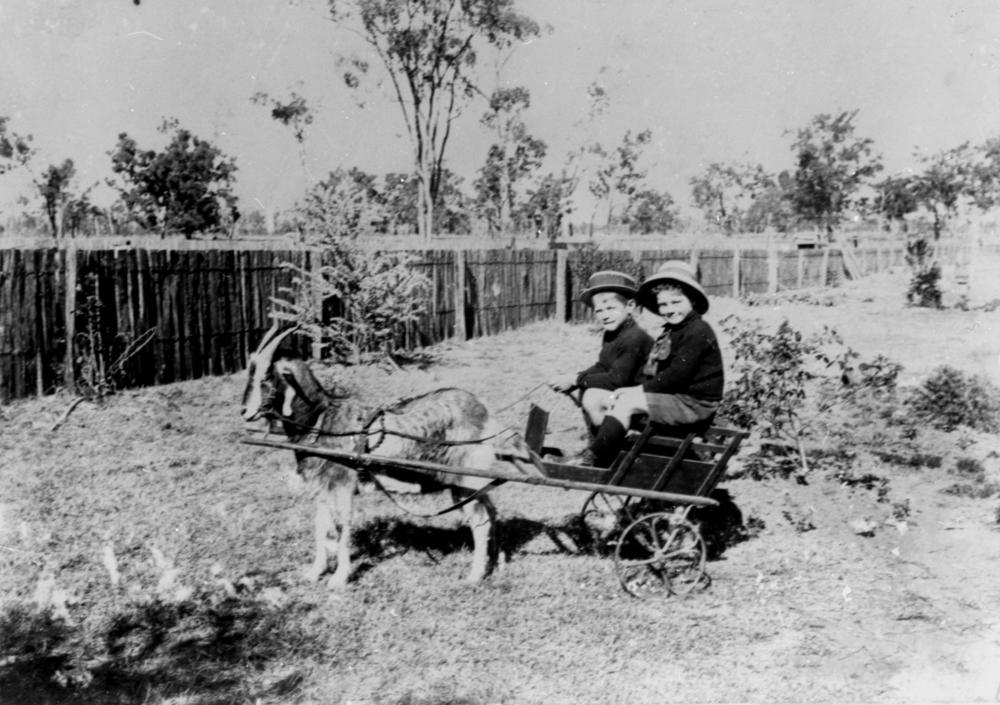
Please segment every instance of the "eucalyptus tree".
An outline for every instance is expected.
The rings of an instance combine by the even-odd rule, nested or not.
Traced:
[[[28,135],[24,136],[17,134],[8,128],[9,117],[0,116],[0,176],[16,168],[26,166],[34,152],[31,144],[32,136]]]
[[[774,194],[779,187],[777,179],[759,164],[742,163],[726,164],[717,162],[709,164],[703,173],[690,179],[693,203],[703,214],[706,221],[718,227],[727,234],[738,232],[757,232],[773,224],[768,211],[773,210],[775,205],[768,196]],[[770,205],[766,210],[761,207],[762,202]]]
[[[522,118],[523,111],[530,107],[530,94],[525,87],[499,88],[490,96],[489,111],[481,118],[481,124],[495,131],[496,139],[489,149],[486,161],[479,171],[479,175],[474,184],[477,210],[485,216],[492,232],[506,233],[509,229],[512,215],[517,205],[517,186],[540,167],[547,151],[546,143],[530,135]]]
[[[478,94],[476,67],[480,52],[488,48],[502,49],[540,34],[539,24],[515,9],[513,0],[327,0],[330,17],[338,25],[359,36],[368,49],[368,54],[342,55],[343,79],[348,87],[359,88],[365,78],[379,69],[391,88],[391,94],[399,108],[413,152],[414,169],[419,185],[418,230],[425,239],[431,236],[434,222],[433,211],[441,187],[446,153],[454,122],[465,105]]]
[[[849,208],[855,193],[883,169],[880,155],[875,153],[873,139],[856,137],[854,121],[858,110],[841,112],[835,115],[821,114],[814,116],[808,125],[798,130],[792,148],[796,158],[796,167],[791,197],[794,209],[801,220],[825,229],[828,235],[832,235],[833,229],[840,221],[845,210]]]

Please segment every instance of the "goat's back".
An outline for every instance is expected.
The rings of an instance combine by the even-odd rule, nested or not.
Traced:
[[[476,396],[465,390],[454,388],[443,388],[415,397],[403,400],[385,410],[384,421],[388,433],[375,452],[385,455],[410,458],[457,466],[467,464],[482,465],[484,457],[492,457],[492,447],[489,441],[489,412]],[[450,485],[456,478],[439,478]],[[434,442],[447,441],[446,445]]]

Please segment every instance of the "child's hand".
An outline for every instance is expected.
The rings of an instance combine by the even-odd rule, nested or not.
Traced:
[[[549,384],[552,389],[558,392],[567,392],[576,387],[576,376],[571,374],[562,376],[550,381]]]

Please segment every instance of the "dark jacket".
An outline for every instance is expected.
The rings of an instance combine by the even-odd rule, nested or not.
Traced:
[[[639,326],[632,317],[628,317],[617,330],[603,333],[602,344],[597,363],[578,374],[576,384],[580,389],[595,388],[611,391],[622,387],[636,384],[643,365],[653,345],[653,338]]]
[[[645,367],[641,384],[647,393],[682,394],[708,401],[718,401],[722,399],[724,386],[724,373],[721,353],[715,333],[709,324],[703,321],[700,314],[693,312],[676,327],[665,326],[664,330],[657,339]]]

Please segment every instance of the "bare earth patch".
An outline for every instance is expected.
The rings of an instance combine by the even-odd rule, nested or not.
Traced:
[[[243,445],[238,403],[243,378],[231,376],[121,393],[100,406],[82,403],[56,432],[49,430],[72,400],[59,396],[0,406],[0,607],[31,600],[46,570],[62,593],[72,621],[82,625],[135,604],[133,592],[234,589],[297,607],[291,618],[303,641],[282,641],[277,656],[240,663],[240,677],[223,686],[174,672],[171,679],[148,678],[144,702],[405,703],[924,702],[993,701],[1000,683],[1000,558],[999,499],[945,494],[957,456],[980,457],[989,479],[1000,481],[999,443],[987,434],[950,433],[933,436],[940,468],[881,462],[870,469],[889,480],[887,494],[838,482],[830,467],[816,466],[808,482],[732,480],[724,484],[756,533],[709,564],[712,586],[684,599],[640,602],[619,591],[609,559],[566,551],[550,537],[583,505],[584,494],[509,484],[495,491],[507,564],[481,587],[460,584],[468,559],[468,540],[455,516],[431,521],[407,517],[376,492],[360,498],[356,552],[362,568],[348,591],[338,595],[299,582],[297,570],[309,558],[311,501],[290,483],[289,455]],[[597,338],[585,326],[544,323],[498,336],[432,348],[428,366],[329,368],[322,374],[375,404],[442,386],[464,386],[480,396],[502,424],[521,429],[531,401],[552,412],[550,444],[574,450],[582,443],[578,413],[568,401],[541,386],[558,372],[581,369],[596,355]],[[712,323],[731,313],[777,321],[783,316],[805,332],[827,324],[865,356],[881,353],[904,364],[903,384],[913,384],[942,362],[1000,381],[1000,312],[908,309],[903,304],[907,276],[897,271],[799,301],[776,300],[757,307],[722,299],[713,302]],[[112,682],[88,701],[129,702]],[[105,560],[110,546],[122,579],[113,586]],[[443,506],[447,499],[421,498],[420,509]],[[164,586],[164,560],[174,570],[175,582]],[[0,699],[16,703],[20,694],[7,692]]]

